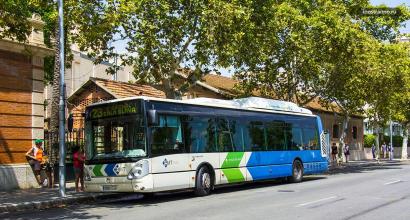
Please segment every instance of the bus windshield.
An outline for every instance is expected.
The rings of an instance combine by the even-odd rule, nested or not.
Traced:
[[[142,157],[146,156],[145,130],[144,125],[144,121],[142,115],[132,115],[128,116],[106,118],[89,121],[87,125],[89,140],[87,147],[87,160],[115,159],[119,159],[137,157]]]

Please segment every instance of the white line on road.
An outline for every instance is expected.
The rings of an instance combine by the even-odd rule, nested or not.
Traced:
[[[397,183],[402,182],[401,180],[398,180],[390,182],[384,184],[384,185],[388,185]]]
[[[305,203],[303,203],[296,206],[299,207],[300,207],[313,204],[315,203],[322,202],[328,200],[334,199],[338,197],[336,196],[332,196],[330,197],[329,197],[313,201]]]

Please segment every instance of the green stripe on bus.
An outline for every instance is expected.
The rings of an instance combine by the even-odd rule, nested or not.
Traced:
[[[229,152],[226,157],[221,167],[222,168],[228,168],[239,167],[241,161],[244,155],[244,152]]]
[[[103,165],[104,164],[97,164],[99,165],[95,165],[93,169],[93,172],[95,176],[104,176],[101,171],[101,169]]]
[[[222,170],[228,181],[228,183],[232,183],[245,181],[245,179],[242,173],[239,168],[233,168],[229,169],[224,169]]]

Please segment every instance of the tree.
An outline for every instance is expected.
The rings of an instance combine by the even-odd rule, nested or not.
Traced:
[[[365,80],[369,83],[367,87],[368,95],[366,102],[369,106],[367,113],[373,124],[377,133],[376,144],[379,150],[379,134],[384,126],[395,117],[398,119],[403,120],[407,110],[404,106],[398,107],[401,103],[406,102],[406,96],[408,89],[408,79],[409,75],[408,68],[408,50],[398,44],[393,44],[383,43],[378,48],[378,55],[376,59],[377,66],[370,76]]]
[[[329,87],[335,85],[340,89],[341,82],[336,81],[331,77],[354,81],[351,77],[366,71],[366,67],[355,64],[366,64],[366,55],[360,55],[369,49],[370,34],[366,33],[360,25],[356,23],[348,12],[357,5],[348,1],[319,1],[315,2],[299,0],[301,1],[265,1],[252,4],[248,10],[253,12],[247,26],[243,26],[244,35],[238,44],[239,52],[234,57],[233,65],[237,70],[235,75],[242,83],[238,87],[245,95],[249,95],[256,89],[263,96],[294,102],[302,106],[317,98],[326,98],[325,101],[332,102],[339,98],[344,102],[349,101],[346,97],[339,97],[335,96],[336,89]],[[354,103],[355,107],[362,103]],[[345,73],[340,71],[350,71]]]
[[[238,89],[242,90],[246,96],[257,89],[261,96],[270,97],[288,101],[292,101],[300,105],[304,105],[317,97],[320,90],[319,86],[323,80],[321,76],[325,68],[322,64],[326,62],[328,49],[325,45],[329,40],[331,28],[328,27],[338,22],[340,11],[331,10],[331,6],[326,4],[316,5],[301,1],[269,1],[259,2],[255,1],[248,10],[253,12],[247,26],[243,26],[244,35],[242,41],[238,43],[239,53],[235,54],[233,65],[237,70],[235,76],[242,82]]]
[[[189,78],[197,78],[220,65],[225,64],[230,57],[225,55],[236,49],[229,46],[228,42],[238,37],[235,32],[230,32],[240,25],[246,15],[245,10],[236,2],[218,0],[212,1],[195,0],[191,1],[179,0],[105,1],[81,0],[75,8],[80,13],[75,17],[77,26],[76,36],[77,42],[82,50],[89,51],[91,56],[96,57],[97,63],[119,56],[122,62],[112,67],[109,71],[113,72],[121,65],[133,65],[135,78],[140,82],[161,83],[168,98],[178,97],[176,85],[176,72],[182,66],[195,69]],[[112,45],[119,41],[126,44],[126,53],[117,53]]]
[[[257,91],[263,96],[275,98],[294,102],[300,105],[304,105],[315,99],[319,99],[322,104],[327,105],[336,104],[343,116],[343,133],[339,141],[343,147],[350,115],[362,113],[367,99],[368,81],[374,71],[378,71],[380,59],[380,41],[394,39],[402,22],[409,18],[408,10],[403,6],[399,7],[397,15],[393,16],[381,16],[377,17],[363,13],[363,9],[380,9],[386,6],[372,7],[368,1],[301,1],[265,1],[261,3],[250,5],[252,13],[248,26],[243,27],[245,33],[242,44],[238,44],[240,53],[234,56],[233,66],[237,69],[235,76],[242,82],[238,87],[246,96]]]
[[[22,42],[26,41],[32,30],[29,20],[32,16],[35,11],[36,6],[34,1],[28,0],[17,0],[13,1],[8,0],[0,2],[0,27],[1,31],[0,34],[0,38],[9,38],[13,40],[17,40],[18,42]]]
[[[400,157],[403,159],[407,159],[408,152],[407,151],[408,139],[408,135],[410,127],[410,44],[406,43],[401,43],[399,42],[391,46],[395,48],[395,52],[394,56],[391,61],[393,66],[392,69],[395,75],[399,75],[401,80],[403,81],[403,87],[401,87],[397,90],[395,90],[392,98],[393,104],[393,108],[392,119],[399,122],[401,124],[403,131],[402,156]]]

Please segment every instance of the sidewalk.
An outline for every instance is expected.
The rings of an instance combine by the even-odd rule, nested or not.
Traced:
[[[113,199],[124,196],[126,195],[122,193],[99,193],[75,192],[74,183],[67,183],[66,188],[66,198],[60,198],[59,195],[58,186],[52,189],[44,188],[38,188],[23,190],[17,190],[9,192],[0,192],[0,214],[10,212],[20,211],[24,211],[36,209],[43,209],[55,207],[59,207],[75,203],[81,203],[100,200]]]

